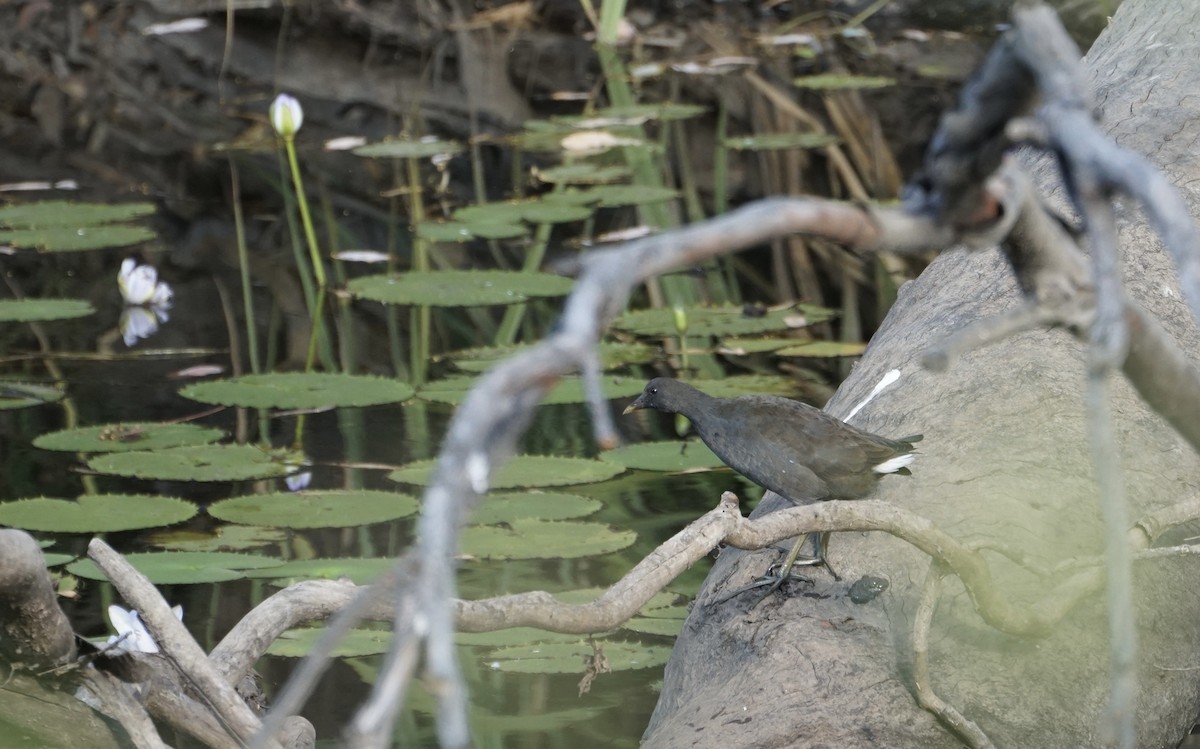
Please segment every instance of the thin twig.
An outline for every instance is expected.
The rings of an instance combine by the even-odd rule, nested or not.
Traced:
[[[933,689],[929,661],[929,638],[932,622],[943,587],[943,581],[949,570],[935,558],[931,560],[913,619],[911,642],[913,657],[913,678],[916,700],[921,707],[935,715],[973,749],[994,749],[994,744],[978,725],[964,716],[959,710],[942,699]]]

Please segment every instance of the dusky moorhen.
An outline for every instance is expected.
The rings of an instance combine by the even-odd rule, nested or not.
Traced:
[[[624,414],[645,408],[686,415],[704,443],[730,467],[757,484],[795,502],[836,499],[859,499],[871,493],[881,475],[901,471],[914,460],[913,443],[921,439],[920,435],[893,440],[860,430],[813,406],[777,396],[752,395],[729,398],[714,398],[681,381],[658,377],[649,382],[641,394],[625,409]],[[788,576],[806,539],[801,539],[787,557],[772,591]],[[824,562],[826,534],[818,534],[815,556],[806,562],[817,565]]]

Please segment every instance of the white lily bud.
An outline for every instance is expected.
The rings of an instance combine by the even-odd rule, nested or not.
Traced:
[[[269,114],[272,125],[277,133],[285,138],[292,138],[300,128],[303,122],[303,113],[302,108],[298,100],[290,95],[280,93],[270,105]]]

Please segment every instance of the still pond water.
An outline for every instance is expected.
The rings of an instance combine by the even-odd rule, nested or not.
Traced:
[[[35,437],[68,426],[180,419],[207,409],[179,396],[179,371],[205,363],[228,367],[228,356],[217,353],[90,361],[67,356],[58,363],[68,384],[69,402],[0,413],[0,438],[4,445],[5,500],[38,496],[70,498],[92,492],[174,496],[197,504],[197,516],[169,527],[104,534],[122,552],[168,549],[235,549],[293,560],[395,557],[412,542],[414,516],[355,527],[321,529],[251,528],[217,520],[205,510],[225,498],[285,489],[282,480],[185,482],[90,474],[75,453],[41,450],[31,445]],[[702,563],[670,587],[682,597],[661,602],[658,620],[649,633],[621,630],[606,636],[606,649],[618,670],[598,677],[587,695],[577,694],[588,646],[584,640],[525,633],[463,646],[460,655],[470,685],[477,743],[482,747],[635,747],[654,706],[665,657],[686,605],[709,566]],[[636,542],[618,551],[571,559],[549,552],[545,558],[506,560],[476,556],[461,562],[460,594],[471,599],[530,590],[572,591],[610,585],[660,542],[713,505],[724,488],[755,497],[749,486],[727,471],[681,475],[627,470],[604,482],[549,489],[599,501],[586,520],[636,532]],[[328,411],[307,415],[304,452],[311,465],[310,489],[371,489],[420,495],[420,487],[395,484],[385,468],[432,456],[452,413],[452,406],[416,400],[404,404]],[[265,579],[241,579],[218,583],[162,586],[168,601],[184,605],[185,622],[207,650],[245,613],[277,588]],[[367,692],[381,656],[364,655],[339,659],[305,709],[323,741],[333,741]],[[543,406],[522,446],[524,452],[549,455],[594,456],[585,410],[579,405]],[[63,602],[78,632],[90,637],[109,633],[102,614],[115,595],[106,582],[83,579],[78,600]],[[429,700],[418,692],[399,724],[397,745],[435,746]],[[619,420],[627,434],[660,439],[674,438],[671,421],[654,415],[647,421]],[[269,655],[259,665],[268,693],[280,688],[297,661]],[[40,533],[36,537],[53,542],[50,552],[83,555],[90,533]],[[224,409],[199,421],[235,434],[241,417],[257,424],[258,413]],[[275,446],[286,445],[294,432],[296,416],[282,414],[269,422]],[[539,661],[541,654],[565,650],[564,659]],[[52,348],[56,326],[48,325]],[[116,343],[118,354],[133,353]],[[617,412],[626,402],[612,402]]]

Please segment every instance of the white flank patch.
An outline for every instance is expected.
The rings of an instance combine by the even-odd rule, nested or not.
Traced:
[[[910,454],[901,455],[886,461],[873,467],[873,471],[877,473],[884,474],[892,473],[908,466],[914,461],[916,456],[910,453]]]
[[[860,410],[868,404],[881,392],[900,378],[901,374],[898,369],[892,369],[886,373],[878,384],[874,387],[872,391],[866,398],[853,408],[849,414],[842,420],[848,423]]]

